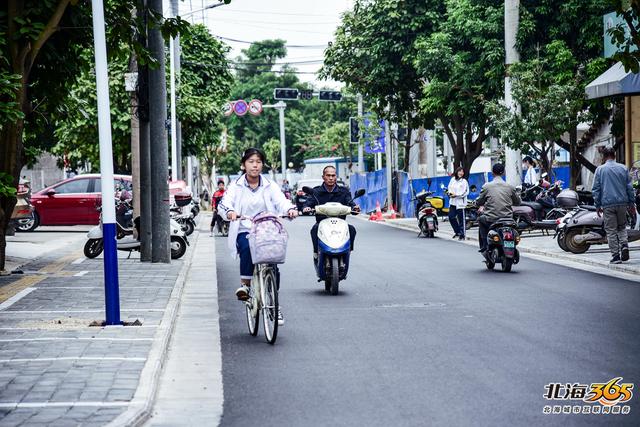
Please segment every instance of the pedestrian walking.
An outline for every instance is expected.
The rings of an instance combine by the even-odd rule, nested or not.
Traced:
[[[450,205],[449,208],[449,220],[452,226],[454,233],[453,238],[459,238],[459,240],[465,240],[466,231],[465,216],[465,208],[467,204],[467,197],[469,193],[469,186],[467,181],[464,177],[464,169],[461,167],[457,167],[448,185],[447,193],[448,191]]]
[[[216,225],[219,234],[222,234],[222,225],[223,219],[218,210],[218,205],[222,199],[225,192],[225,188],[224,181],[220,180],[218,183],[218,188],[214,193],[211,199],[212,209],[212,218],[210,226],[210,237],[213,237],[214,225]]]
[[[615,148],[607,146],[602,151],[604,163],[596,169],[592,191],[595,205],[598,210],[598,215],[604,215],[604,224],[609,246],[612,256],[610,263],[617,264],[629,260],[629,251],[626,227],[627,223],[627,209],[636,214],[635,199],[635,194],[630,176],[625,166],[615,161],[616,157]]]

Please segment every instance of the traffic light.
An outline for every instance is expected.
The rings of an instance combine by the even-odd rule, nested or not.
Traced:
[[[360,134],[359,127],[358,119],[354,117],[349,118],[350,132],[350,142],[353,143],[359,143]]]
[[[306,90],[300,90],[299,93],[299,99],[302,100],[311,100],[313,97],[313,90],[308,90],[304,89]]]
[[[297,89],[293,88],[275,88],[274,91],[274,98],[278,100],[294,100],[298,99],[299,92]]]
[[[318,99],[321,101],[335,101],[333,102],[341,101],[342,97],[342,96],[341,92],[337,91],[319,91],[319,95]]]

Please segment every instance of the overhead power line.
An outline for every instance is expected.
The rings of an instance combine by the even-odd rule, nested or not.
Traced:
[[[274,11],[268,12],[270,11],[241,10],[233,9],[228,7],[226,8],[221,8],[218,13],[222,12],[227,13],[240,13],[247,14],[270,15],[295,16],[314,17],[330,17],[335,18],[335,15],[325,14],[318,14],[298,13],[284,12]]]
[[[283,47],[292,48],[298,48],[319,49],[324,49],[328,47],[328,44],[324,44],[322,45],[286,45]],[[250,41],[240,40],[212,34],[215,37],[222,40],[234,42],[238,43],[251,44],[258,42],[259,41]]]

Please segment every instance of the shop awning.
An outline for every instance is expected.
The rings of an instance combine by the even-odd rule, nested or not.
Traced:
[[[586,86],[587,99],[593,99],[616,96],[623,95],[630,95],[640,93],[640,75],[625,71],[622,63],[618,62]]]

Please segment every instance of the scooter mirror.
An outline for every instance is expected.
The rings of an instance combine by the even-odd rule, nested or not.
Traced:
[[[364,189],[359,189],[355,192],[354,199],[357,198],[358,198],[366,194],[366,190]]]
[[[474,193],[477,192],[477,186],[475,185],[471,185],[470,190],[470,192]]]

